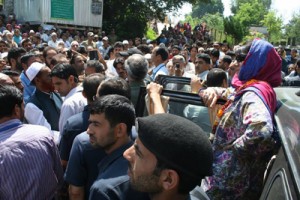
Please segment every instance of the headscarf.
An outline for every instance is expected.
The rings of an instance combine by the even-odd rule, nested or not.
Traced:
[[[280,85],[281,81],[281,71],[282,61],[275,49],[271,44],[266,41],[258,39],[255,39],[252,43],[249,51],[241,68],[240,72],[233,77],[232,83],[233,87],[238,88],[245,84],[248,81],[252,79],[258,80],[259,81],[249,85],[248,87],[254,87],[260,91],[262,97],[263,97],[271,112],[274,113],[276,106],[276,95],[272,87],[276,87]]]

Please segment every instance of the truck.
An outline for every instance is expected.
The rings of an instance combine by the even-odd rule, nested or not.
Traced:
[[[55,25],[61,28],[87,29],[87,27],[91,28],[102,29],[103,0],[23,0],[21,1],[14,1],[14,11],[16,19],[20,22],[28,22],[31,24],[38,24]]]

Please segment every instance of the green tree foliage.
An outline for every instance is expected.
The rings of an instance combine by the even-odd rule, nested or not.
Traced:
[[[268,41],[274,43],[278,42],[281,38],[282,34],[281,32],[283,23],[281,18],[277,17],[276,18],[276,13],[273,11],[269,11],[268,14],[265,15],[263,20],[262,21],[263,24],[266,28],[267,26],[268,34]]]
[[[253,2],[253,0],[232,0],[232,5],[231,9],[233,13],[237,13],[238,9],[241,5],[245,3],[249,3],[252,4]],[[259,4],[260,2],[261,4],[265,10],[269,10],[272,3],[272,0],[258,0]]]
[[[292,18],[288,24],[287,24],[285,28],[286,36],[289,38],[293,38],[295,40],[296,44],[300,44],[300,14],[294,14]]]
[[[226,33],[234,37],[237,43],[242,41],[245,36],[249,35],[249,27],[255,25],[253,26],[258,26],[262,25],[262,21],[267,13],[267,9],[266,8],[263,4],[262,0],[252,0],[250,4],[250,1],[246,2],[246,0],[241,0],[239,6],[239,8],[235,14],[235,15],[224,19],[224,29]]]
[[[217,13],[213,14],[206,14],[199,20],[202,22],[206,22],[206,23],[208,27],[208,28],[212,28],[219,31],[223,31],[224,29],[223,17],[220,13]]]
[[[247,31],[246,31],[244,26],[242,26],[242,25],[235,17],[231,16],[230,17],[224,18],[224,30],[226,34],[230,35],[235,39],[235,43],[241,42],[244,36],[245,36]]]
[[[219,13],[223,13],[224,9],[224,7],[222,1],[223,0],[213,0],[209,3],[201,2],[195,4],[192,9],[192,17],[196,17],[200,18],[204,16],[206,14],[212,14]]]
[[[262,3],[258,0],[255,0],[251,2],[253,3],[244,3],[240,5],[238,10],[235,16],[234,16],[243,26],[248,27],[252,25],[261,25],[261,21],[264,19],[264,15],[267,14],[267,10],[263,7]]]
[[[163,0],[159,1],[155,0],[124,0],[120,1],[112,0],[105,0],[103,4],[103,29],[108,33],[114,28],[119,39],[129,38],[133,38],[137,36],[142,37],[146,33],[147,29],[147,22],[153,19],[159,19],[163,21],[165,14],[171,11],[178,10],[176,9],[181,8],[184,3],[189,3],[194,4],[200,1],[205,2],[209,2],[212,0]]]

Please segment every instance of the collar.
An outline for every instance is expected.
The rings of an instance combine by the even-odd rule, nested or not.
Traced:
[[[123,156],[124,151],[129,148],[129,147],[133,145],[133,142],[131,141],[126,144],[120,147],[104,158],[100,162],[98,165],[98,168],[100,172],[104,172],[114,161]]]
[[[0,124],[0,133],[6,131],[20,126],[21,124],[22,126],[22,122],[18,119],[12,119],[10,120],[9,120],[5,122]]]
[[[73,95],[78,92],[82,92],[83,90],[84,89],[80,86],[76,86],[78,87],[75,87],[71,90],[70,91],[65,98],[65,100],[72,96]]]

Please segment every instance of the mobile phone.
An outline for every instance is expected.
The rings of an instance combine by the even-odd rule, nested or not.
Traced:
[[[89,59],[92,60],[99,60],[98,54],[97,50],[92,50],[90,51],[89,52]]]

